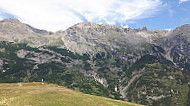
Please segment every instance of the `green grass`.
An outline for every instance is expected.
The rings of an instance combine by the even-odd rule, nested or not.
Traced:
[[[42,85],[41,83],[22,83],[22,86],[20,86],[16,83],[9,84],[7,83],[1,83],[0,86],[0,106],[46,106],[139,106],[141,105],[126,102],[117,100],[115,100],[103,97],[96,96],[85,94],[75,91],[69,89],[64,87],[51,84],[46,84]]]

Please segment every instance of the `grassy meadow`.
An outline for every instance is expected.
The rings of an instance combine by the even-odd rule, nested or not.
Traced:
[[[43,84],[35,82],[36,83],[0,83],[0,106],[139,106],[141,105],[126,102],[117,100],[110,99],[108,98],[85,94],[75,91],[69,89],[61,86],[59,86],[52,84]]]

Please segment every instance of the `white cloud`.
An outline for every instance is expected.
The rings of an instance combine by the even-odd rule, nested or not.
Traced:
[[[84,21],[89,21],[99,23],[108,23],[124,25],[128,20],[132,20],[145,18],[150,17],[159,10],[162,5],[163,7],[163,4],[161,0],[84,0],[31,0],[1,0],[0,4],[0,8],[20,19],[21,21],[31,25],[35,27],[52,31],[56,31],[61,29],[65,29],[73,25],[74,24]]]
[[[179,4],[189,1],[190,0],[179,0]]]
[[[166,29],[164,30],[171,31],[172,31],[172,29],[168,28],[170,29]]]
[[[122,27],[129,28],[129,25],[126,25]]]

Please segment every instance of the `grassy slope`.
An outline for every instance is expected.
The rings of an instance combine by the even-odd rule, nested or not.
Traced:
[[[46,84],[42,85],[41,83],[22,83],[22,86],[19,86],[19,85],[15,83],[11,84],[2,83],[1,85],[0,83],[0,105],[20,106],[56,106],[60,105],[69,106],[113,106],[139,106],[139,105],[131,103],[121,101],[110,99],[104,97],[100,97],[86,94],[82,94],[82,93],[71,90],[67,88],[51,84]]]

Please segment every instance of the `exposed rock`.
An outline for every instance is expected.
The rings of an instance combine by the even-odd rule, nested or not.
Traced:
[[[4,69],[3,68],[3,60],[0,60],[0,70]]]
[[[109,87],[108,86],[107,82],[105,78],[100,78],[96,76],[95,75],[94,79],[99,82],[105,87]]]
[[[168,35],[169,31],[161,31],[157,33],[156,33],[153,31],[143,30],[131,29],[127,29],[119,26],[113,25],[103,24],[101,25],[88,22],[85,22],[74,25],[65,31],[60,31],[56,33],[56,35],[62,36],[62,39],[68,49],[75,52],[80,53],[80,54],[88,52],[89,53],[95,53],[109,50],[111,48],[121,48],[119,47],[126,46],[126,47],[129,45],[137,49],[141,49],[142,48],[138,46],[143,42],[151,42],[156,38],[162,37]]]
[[[39,37],[43,38],[43,37],[48,35],[49,36],[53,33],[48,32],[44,30],[39,30],[32,27],[26,24],[22,23],[17,19],[6,19],[2,21],[0,21],[0,41],[6,41],[20,43],[18,42],[27,43],[32,43],[34,47],[35,46],[42,45],[35,42],[37,41],[37,40],[34,41],[30,38],[39,38]],[[42,40],[44,39],[37,39],[39,40],[38,41],[43,42]]]
[[[23,50],[20,50],[17,52],[17,56],[21,58],[25,58],[25,56],[30,52],[25,50],[21,49]]]
[[[5,52],[5,48],[0,48],[0,52]]]

